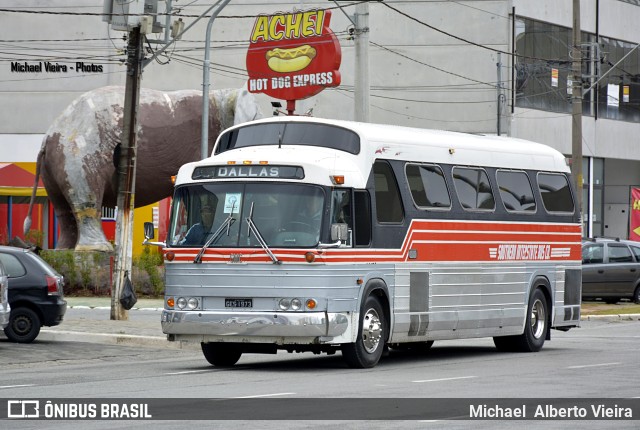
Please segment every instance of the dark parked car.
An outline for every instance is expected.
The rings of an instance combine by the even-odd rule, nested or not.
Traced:
[[[31,342],[38,336],[41,326],[54,326],[60,324],[66,311],[67,304],[63,297],[63,277],[56,272],[52,267],[36,254],[26,249],[0,246],[0,259],[8,275],[8,300],[11,308],[9,324],[4,330],[5,335],[12,341],[23,343]]]
[[[616,239],[603,238],[587,239],[582,242],[582,299],[601,299],[608,303],[616,303],[624,298],[640,303],[640,242]]]

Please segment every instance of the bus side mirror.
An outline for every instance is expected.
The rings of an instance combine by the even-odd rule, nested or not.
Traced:
[[[154,224],[151,222],[145,222],[144,225],[144,233],[145,239],[149,240],[154,238]]]
[[[348,225],[345,223],[335,223],[331,225],[331,241],[338,241],[345,242],[348,238]]]

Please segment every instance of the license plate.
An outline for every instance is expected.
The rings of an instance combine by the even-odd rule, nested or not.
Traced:
[[[225,307],[230,308],[252,308],[252,299],[248,298],[226,298],[225,301]]]

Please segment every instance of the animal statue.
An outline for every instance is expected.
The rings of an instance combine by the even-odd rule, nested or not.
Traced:
[[[53,204],[60,230],[57,248],[81,251],[112,251],[113,247],[103,233],[101,221],[102,206],[115,207],[117,196],[117,163],[123,127],[124,87],[110,86],[89,91],[73,101],[53,123],[47,132],[38,155],[34,187],[27,217],[24,224],[25,235],[31,224],[31,212],[40,173],[49,198]],[[169,92],[141,88],[137,120],[135,207],[148,205],[171,195],[173,190],[171,176],[176,174],[182,164],[200,159],[201,145],[202,91],[184,90]],[[210,91],[210,110],[208,151],[209,155],[219,133],[229,126],[261,117],[259,106],[252,95],[245,89],[227,89]]]

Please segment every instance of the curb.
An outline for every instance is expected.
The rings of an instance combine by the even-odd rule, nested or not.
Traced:
[[[72,306],[67,306],[67,310],[68,309],[97,310],[111,310],[111,306],[98,306],[78,305]],[[161,311],[165,308],[159,307],[133,307],[128,311]]]
[[[54,341],[65,341],[94,343],[131,346],[162,348],[184,350],[200,350],[200,345],[196,343],[182,342],[170,342],[163,336],[150,336],[102,333],[93,333],[58,330],[50,330],[42,329],[38,337],[39,340]]]
[[[633,321],[640,320],[640,314],[618,314],[614,315],[590,315],[582,316],[581,319],[583,321]]]

